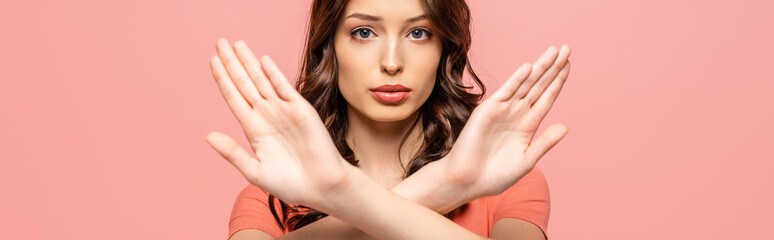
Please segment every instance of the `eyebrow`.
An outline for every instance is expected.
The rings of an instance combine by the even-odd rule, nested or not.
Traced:
[[[353,13],[345,18],[345,19],[350,18],[356,18],[368,21],[372,21],[379,22],[383,20],[383,18],[379,16],[375,16],[361,13]],[[427,18],[425,14],[410,18],[405,21],[406,23],[410,23],[418,21]]]

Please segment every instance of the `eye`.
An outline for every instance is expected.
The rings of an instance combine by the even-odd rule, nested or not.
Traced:
[[[350,37],[351,36],[357,40],[360,41],[364,41],[364,39],[368,39],[370,36],[375,35],[370,29],[366,28],[358,28],[350,32]]]
[[[410,36],[417,39],[429,38],[433,35],[432,34],[429,30],[422,28],[416,28],[411,31],[409,35]]]

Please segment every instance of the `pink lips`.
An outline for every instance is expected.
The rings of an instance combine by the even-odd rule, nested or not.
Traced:
[[[398,85],[383,85],[379,87],[375,88],[369,89],[371,93],[374,97],[382,102],[387,103],[397,103],[401,102],[406,99],[411,91],[411,89],[401,85],[397,84]]]

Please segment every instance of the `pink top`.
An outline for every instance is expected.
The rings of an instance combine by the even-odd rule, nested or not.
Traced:
[[[516,218],[525,220],[534,224],[540,228],[548,239],[547,228],[550,210],[550,201],[548,185],[541,171],[536,167],[514,185],[499,195],[485,197],[474,200],[469,203],[467,209],[450,220],[479,235],[488,237],[495,222],[504,218]],[[267,233],[276,238],[287,233],[281,229],[274,219],[268,206],[268,193],[256,186],[250,184],[241,191],[237,198],[233,208],[229,224],[229,238],[235,233],[244,229],[256,229]]]

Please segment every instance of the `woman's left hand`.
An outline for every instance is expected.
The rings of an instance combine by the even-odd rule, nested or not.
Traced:
[[[541,121],[545,117],[559,93],[568,76],[570,65],[568,58],[570,54],[570,46],[564,45],[558,50],[552,46],[546,52],[534,65],[525,64],[519,68],[507,82],[490,97],[481,103],[473,112],[443,164],[450,182],[460,185],[469,201],[479,197],[499,194],[514,184],[531,170],[540,158],[563,138],[569,129],[561,123],[547,127],[533,142],[533,137]]]

